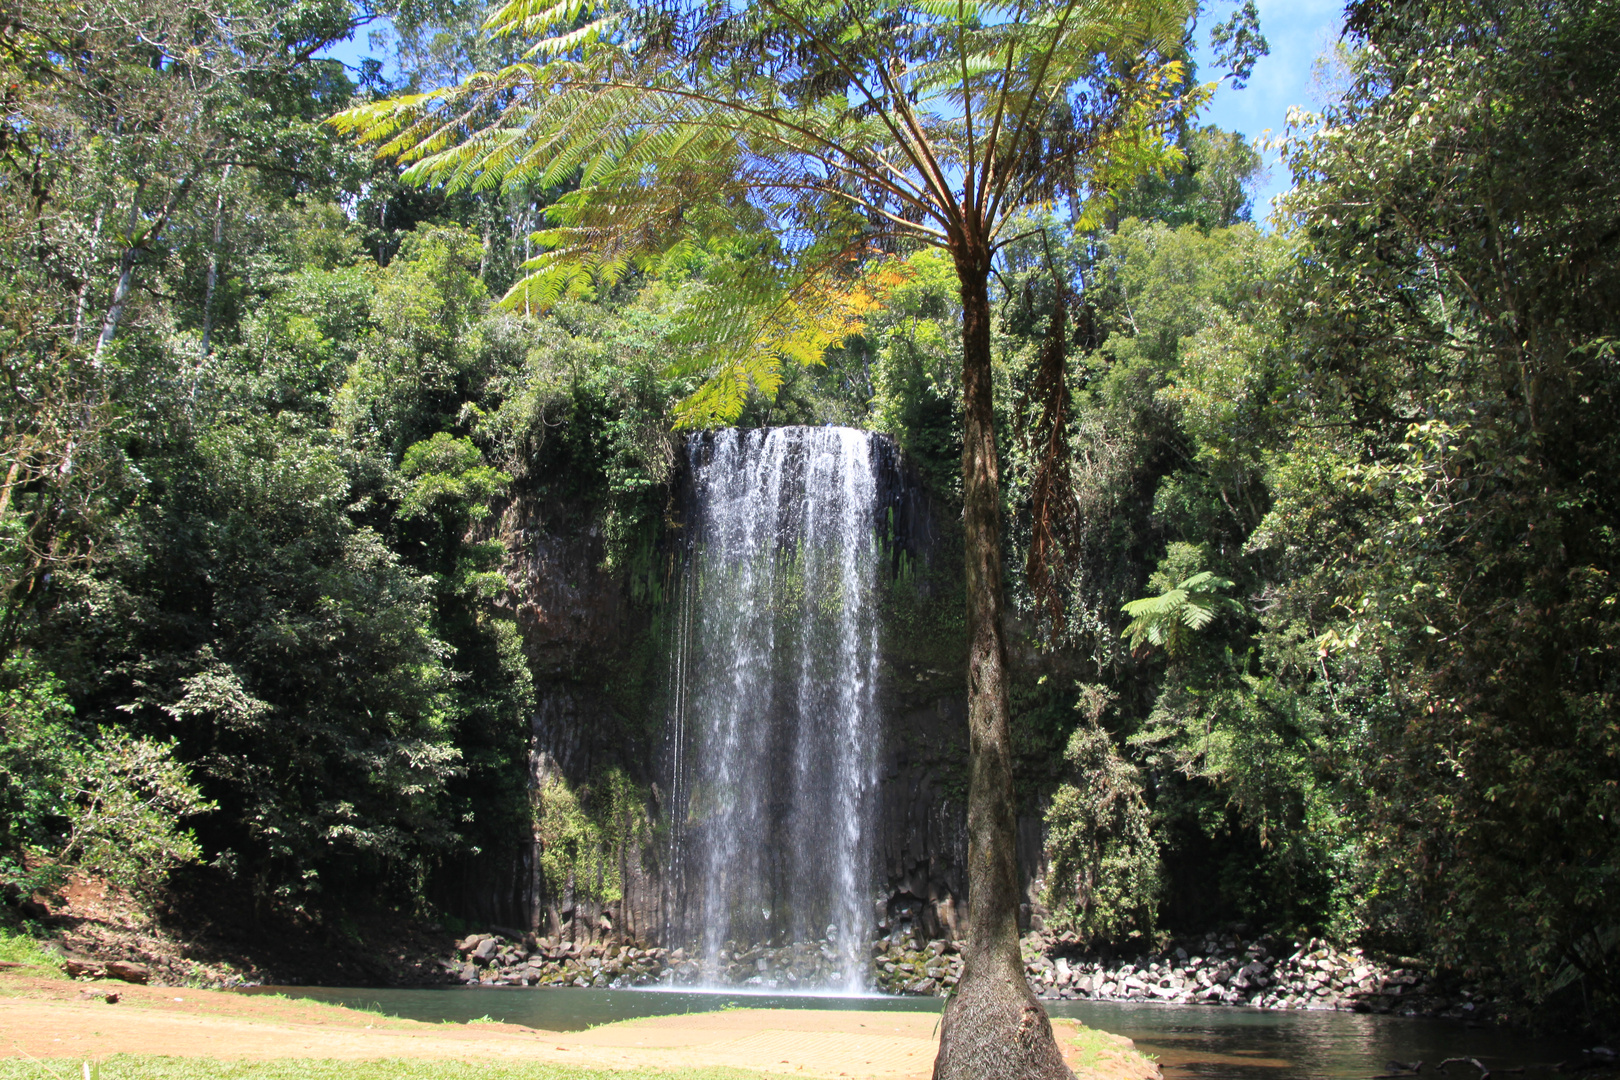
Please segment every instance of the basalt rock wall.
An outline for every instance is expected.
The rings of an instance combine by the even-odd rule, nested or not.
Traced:
[[[498,532],[508,551],[507,590],[495,603],[501,614],[514,620],[533,682],[535,706],[528,720],[528,786],[532,797],[550,780],[559,779],[578,792],[611,769],[621,770],[653,794],[660,748],[657,724],[662,702],[658,646],[660,605],[656,594],[646,594],[647,574],[640,581],[610,563],[598,513],[594,507],[535,501],[520,494],[500,509]],[[474,926],[502,927],[514,932],[556,932],[559,924],[584,941],[604,934],[603,920],[641,936],[658,918],[656,871],[633,851],[616,852],[626,884],[619,902],[601,903],[573,896],[574,890],[548,889],[542,872],[539,837],[532,832],[481,845],[481,851],[446,864],[435,877],[431,895],[446,912]]]

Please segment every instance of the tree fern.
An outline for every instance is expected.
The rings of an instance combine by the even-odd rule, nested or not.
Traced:
[[[590,278],[610,283],[644,258],[690,238],[696,228],[684,213],[699,198],[717,199],[741,211],[731,226],[768,229],[786,241],[774,293],[760,295],[746,356],[711,355],[714,385],[682,409],[686,419],[725,423],[741,411],[740,384],[760,389],[780,383],[779,367],[828,342],[823,321],[788,318],[808,295],[833,296],[833,286],[802,288],[817,274],[846,279],[859,268],[824,257],[827,249],[856,251],[857,262],[897,242],[953,247],[977,232],[993,253],[1012,219],[1078,185],[1084,198],[1105,203],[1112,179],[1173,164],[1176,153],[1161,135],[1171,115],[1200,93],[1186,85],[1178,48],[1192,5],[1183,0],[997,4],[930,0],[925,4],[788,2],[676,9],[611,0],[512,0],[489,16],[488,33],[533,41],[521,63],[472,75],[455,87],[360,105],[331,121],[407,164],[406,180],[454,189],[580,183],[535,239],[545,249],[502,302],[531,312],[587,290]],[[1066,107],[1069,90],[1088,81],[1107,105],[1087,128],[1056,139],[1047,119]],[[781,330],[797,323],[810,332],[791,341]],[[738,305],[727,300],[725,318],[738,318]]]
[[[1221,595],[1220,590],[1232,588],[1235,583],[1206,570],[1185,579],[1155,596],[1144,597],[1126,603],[1121,610],[1133,619],[1123,632],[1134,651],[1145,646],[1162,647],[1171,655],[1181,654],[1189,646],[1191,634],[1205,628],[1223,611],[1242,613],[1242,605],[1235,599]]]

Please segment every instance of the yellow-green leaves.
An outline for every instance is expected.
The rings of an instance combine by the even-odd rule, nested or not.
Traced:
[[[807,363],[857,325],[863,298],[845,284],[855,266],[917,245],[994,251],[1008,239],[1003,227],[1035,209],[1085,204],[1082,225],[1096,217],[1126,179],[1176,166],[1180,156],[1165,136],[1176,116],[1200,105],[1208,90],[1188,86],[1180,38],[1196,7],[1187,0],[1076,0],[1044,5],[931,0],[919,5],[782,0],[736,9],[665,9],[657,5],[511,0],[485,23],[491,34],[530,40],[525,63],[471,76],[455,87],[352,109],[333,122],[409,165],[406,181],[465,191],[511,186],[572,189],[550,210],[551,228],[534,236],[544,249],[505,299],[506,307],[533,312],[614,281],[673,247],[728,230],[769,233],[779,246],[754,277],[771,288],[693,291],[709,310],[686,323],[718,330],[708,342],[685,341],[712,382],[687,403],[683,423],[725,423],[735,418],[749,394],[775,392],[783,363]],[[1071,117],[1073,96],[1086,87],[1096,114]],[[725,206],[723,221],[698,224],[699,207]]]
[[[485,465],[482,454],[470,439],[455,437],[444,431],[407,448],[400,465],[400,473],[410,481],[398,515],[403,519],[425,517],[434,512],[479,519],[488,515],[490,501],[504,490],[511,476]]]
[[[775,305],[736,312],[741,317],[728,328],[711,326],[711,340],[718,341],[701,354],[711,375],[700,389],[677,408],[678,426],[699,428],[731,422],[740,413],[751,391],[771,398],[782,383],[782,364],[819,365],[826,350],[861,330],[866,317],[880,307],[886,295],[909,278],[911,272],[904,264],[885,260],[847,283],[813,276],[785,293]]]

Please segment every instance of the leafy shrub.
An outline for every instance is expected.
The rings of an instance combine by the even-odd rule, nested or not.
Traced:
[[[72,727],[73,713],[58,678],[41,667],[32,653],[24,652],[9,657],[0,668],[0,778],[0,887],[12,894],[24,896],[56,882],[60,871],[54,864],[31,863],[27,857],[33,850],[46,850],[67,817],[66,778],[75,757],[78,738]]]
[[[6,812],[0,842],[0,883],[16,896],[57,885],[66,869],[76,866],[121,888],[147,888],[162,880],[173,867],[196,860],[202,853],[194,835],[179,823],[214,808],[200,796],[184,765],[172,757],[174,745],[103,729],[92,739],[76,730],[60,681],[29,653],[16,654],[5,662],[0,700],[0,803]]]
[[[1150,811],[1144,798],[1139,770],[1120,755],[1110,734],[1099,722],[1113,695],[1100,686],[1081,687],[1080,707],[1084,719],[1071,737],[1064,756],[1076,773],[1074,781],[1058,787],[1046,816],[1049,871],[1044,899],[1053,912],[1052,924],[1092,938],[1119,940],[1134,932],[1151,933],[1157,915],[1162,873],[1159,848],[1152,835]]]
[[[104,730],[95,746],[75,754],[66,773],[66,841],[59,856],[120,887],[150,887],[176,866],[197,860],[203,854],[194,834],[178,825],[185,819],[214,809],[191,781],[186,767],[172,756],[176,745]]]

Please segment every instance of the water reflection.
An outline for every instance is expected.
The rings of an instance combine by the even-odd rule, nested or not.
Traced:
[[[1092,1027],[1125,1035],[1158,1060],[1168,1080],[1361,1080],[1389,1072],[1389,1062],[1425,1062],[1420,1077],[1436,1075],[1436,1066],[1448,1057],[1473,1057],[1496,1071],[1524,1068],[1526,1077],[1552,1076],[1556,1062],[1579,1059],[1578,1043],[1530,1039],[1513,1032],[1465,1026],[1454,1022],[1327,1012],[1279,1012],[1234,1008],[1079,1002],[1048,1003],[1053,1016],[1072,1017]],[[939,999],[708,992],[450,987],[416,990],[267,987],[245,992],[280,993],[429,1022],[462,1022],[483,1018],[554,1031],[570,1031],[637,1017],[712,1011],[728,1007],[927,1012],[940,1009]],[[1467,1065],[1451,1067],[1452,1080],[1474,1080],[1478,1071]]]
[[[1472,1027],[1449,1021],[1375,1016],[1341,1012],[1267,1011],[1253,1009],[1065,1002],[1051,1008],[1054,1015],[1076,1017],[1090,1026],[1128,1036],[1159,1061],[1167,1080],[1196,1077],[1223,1080],[1288,1080],[1311,1078],[1366,1078],[1391,1072],[1391,1062],[1425,1062],[1421,1076],[1434,1075],[1439,1064],[1449,1057],[1473,1057],[1494,1070],[1525,1068],[1525,1076],[1552,1075],[1557,1062],[1578,1058],[1577,1046],[1564,1041],[1530,1039],[1516,1032]],[[1449,1076],[1471,1080],[1479,1074],[1472,1066],[1452,1065]]]

